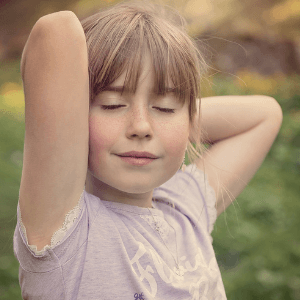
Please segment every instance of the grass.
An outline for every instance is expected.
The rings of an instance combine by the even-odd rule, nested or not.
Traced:
[[[218,218],[213,231],[213,244],[222,275],[227,297],[231,300],[259,300],[300,300],[300,236],[298,232],[300,225],[299,177],[300,171],[300,76],[285,77],[279,74],[266,78],[256,74],[241,72],[235,77],[227,78],[219,76],[215,76],[204,83],[203,96],[249,94],[263,94],[273,96],[282,107],[284,116],[282,127],[276,140],[261,167],[249,184],[231,206]],[[13,234],[16,223],[16,211],[22,168],[22,156],[25,130],[24,121],[24,103],[22,87],[18,70],[19,61],[2,68],[9,71],[0,73],[0,200],[0,299],[22,299],[18,279],[18,263],[13,254]]]

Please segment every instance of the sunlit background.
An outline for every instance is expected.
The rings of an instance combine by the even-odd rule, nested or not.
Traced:
[[[221,272],[228,300],[300,300],[300,108],[300,0],[216,0],[164,1],[154,1],[177,9],[186,18],[189,32],[197,41],[210,68],[202,81],[202,96],[252,94],[260,94],[272,96],[278,101],[282,108],[284,116],[281,130],[274,144],[261,167],[253,179],[233,204],[217,220],[213,234],[213,244]],[[14,258],[12,239],[16,221],[16,211],[22,168],[24,135],[25,131],[24,116],[25,106],[23,88],[20,72],[20,59],[25,43],[34,24],[41,16],[62,10],[72,10],[80,20],[104,7],[112,5],[120,1],[73,1],[5,0],[0,2],[0,206],[0,299],[22,299],[18,279],[18,261]]]

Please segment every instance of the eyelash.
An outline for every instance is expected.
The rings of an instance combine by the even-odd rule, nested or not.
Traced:
[[[113,110],[123,106],[124,105],[103,105],[101,106],[103,110]],[[175,109],[171,109],[165,108],[153,107],[156,108],[160,111],[167,113],[174,113],[175,111]]]

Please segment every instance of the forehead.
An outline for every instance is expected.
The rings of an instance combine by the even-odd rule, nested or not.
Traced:
[[[153,59],[149,51],[150,50],[145,50],[145,52],[139,64],[139,70],[134,70],[139,72],[137,80],[137,86],[146,86],[150,88],[148,89],[154,90],[155,86],[155,79],[157,75],[158,70],[155,70],[153,62]],[[128,80],[131,75],[132,77],[132,69],[130,70],[131,66],[129,66],[122,72],[120,76],[113,81],[113,82],[109,85],[113,87],[115,86],[128,88],[124,86]],[[170,77],[167,75],[165,78],[165,83],[167,90],[172,89],[174,86],[171,81]]]
[[[147,79],[152,81],[150,82],[154,82],[154,69],[153,65],[152,60],[149,54],[148,54],[141,60],[140,64],[139,69],[140,67],[140,72],[138,80],[138,85]],[[124,85],[124,81],[125,82],[127,77],[131,75],[130,74],[129,67],[127,67],[121,74],[112,84],[113,85]]]

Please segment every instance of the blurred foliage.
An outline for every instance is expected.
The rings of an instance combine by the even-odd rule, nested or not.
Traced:
[[[188,21],[190,34],[197,36],[204,32],[209,32],[216,33],[220,36],[228,36],[228,34],[236,34],[263,36],[269,35],[274,38],[285,37],[289,38],[299,43],[300,9],[299,0],[266,0],[262,1],[258,0],[189,0],[152,0],[153,2],[167,5],[178,10]],[[47,14],[62,10],[72,10],[81,19],[95,12],[104,7],[113,5],[121,1],[119,0],[104,0],[100,1],[88,0],[67,0],[63,1],[55,0],[51,1],[35,0],[27,0],[26,2],[18,0],[4,0],[0,2],[0,27],[4,36],[3,43],[6,41],[14,40],[16,35],[23,35],[27,30],[27,36],[36,21],[41,17]]]
[[[182,12],[189,21],[190,27],[190,34],[197,35],[207,31],[212,32],[217,32],[218,36],[239,35],[252,35],[261,37],[268,36],[275,38],[285,37],[290,39],[299,43],[300,7],[299,0],[268,0],[264,1],[256,0],[226,0],[228,1],[216,0],[212,1],[208,0],[191,0],[186,2],[186,6]]]
[[[21,175],[22,170],[23,154],[24,133],[25,129],[24,124],[24,120],[20,119],[20,112],[23,113],[24,107],[24,103],[20,94],[22,91],[18,85],[10,84],[3,89],[5,93],[0,95],[0,186],[0,277],[0,299],[22,299],[20,295],[20,289],[18,281],[18,269],[19,265],[13,254],[13,234],[16,223],[16,211]],[[7,90],[8,86],[12,88],[12,91]]]
[[[269,0],[265,1],[253,0],[229,0],[225,1],[221,0],[161,0],[153,0],[153,2],[160,4],[164,4],[176,9],[187,19],[189,25],[190,33],[194,35],[200,34],[204,31],[217,31],[219,33],[227,35],[228,33],[251,34],[259,35],[272,34],[277,34],[295,39],[299,38],[300,6],[298,0]],[[83,17],[100,9],[105,6],[109,6],[120,2],[120,0],[108,0],[102,1],[80,0],[68,7],[79,16]]]
[[[300,224],[299,178],[300,170],[300,76],[285,77],[282,73],[267,77],[243,71],[234,76],[225,77],[218,74],[204,79],[202,85],[202,96],[224,95],[263,94],[274,97],[282,107],[284,117],[281,130],[263,164],[250,183],[232,205],[218,218],[213,231],[213,243],[228,299],[233,300],[269,300],[300,300],[300,237],[298,231]],[[5,65],[0,72],[0,200],[0,299],[22,299],[18,282],[18,263],[13,254],[13,234],[16,223],[16,212],[19,188],[22,170],[24,134],[25,130],[24,117],[24,96],[19,71],[19,61]]]

